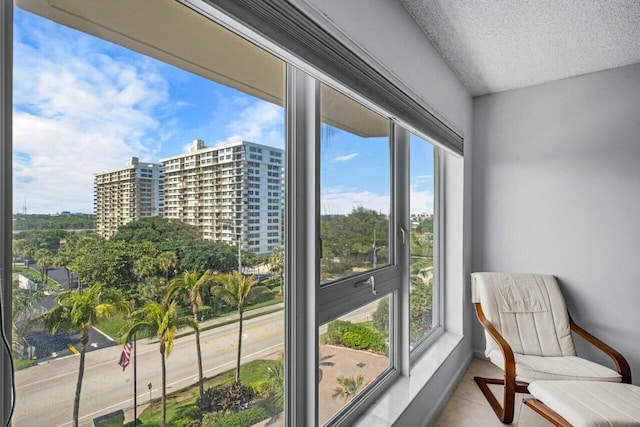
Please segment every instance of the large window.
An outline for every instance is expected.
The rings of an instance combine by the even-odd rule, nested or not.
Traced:
[[[175,3],[172,18],[180,27],[164,26],[162,36],[145,33],[137,37],[166,37],[150,48],[123,41],[135,50],[64,26],[19,8],[15,8],[13,146],[14,197],[13,272],[13,334],[17,395],[13,426],[67,426],[77,417],[80,425],[90,425],[94,419],[124,409],[127,423],[135,414],[143,425],[159,425],[165,404],[167,425],[189,425],[201,418],[203,425],[235,417],[248,420],[245,425],[280,416],[283,410],[284,254],[285,63],[229,31]],[[123,356],[124,334],[135,344]],[[111,15],[105,14],[106,25],[120,25]],[[217,399],[236,392],[237,399]],[[207,43],[191,52],[194,43]],[[185,35],[186,24],[194,33]]]
[[[357,92],[231,18],[201,3],[197,11],[177,2],[104,3],[99,13],[79,2],[42,2],[19,0],[14,19],[13,202],[13,337],[17,392],[14,426],[87,425],[100,416],[137,418],[145,425],[212,425],[223,420],[234,425],[350,425],[408,369],[411,358],[424,349],[441,325],[441,236],[439,149],[411,131],[376,99]],[[78,300],[91,316],[72,316]]]

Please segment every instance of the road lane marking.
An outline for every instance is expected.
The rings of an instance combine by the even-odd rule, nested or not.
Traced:
[[[69,344],[68,343],[68,347],[74,354],[75,355],[79,354],[79,352],[73,345]]]
[[[79,420],[83,420],[118,406],[132,402],[132,398],[127,399],[127,400],[117,403],[83,416],[79,417]],[[260,350],[251,354],[242,357],[241,359],[245,359],[251,357],[270,351],[277,348],[281,348],[284,344],[280,343],[265,349]],[[224,363],[215,367],[208,369],[203,372],[209,372],[226,366],[236,364],[235,360]],[[167,388],[187,380],[193,380],[193,375],[173,382],[167,385]],[[138,398],[143,398],[149,395],[149,392],[139,393]],[[65,427],[73,424],[72,422],[68,422],[57,426],[58,427]],[[152,389],[151,393],[161,391],[161,388]],[[141,401],[137,404],[143,403]]]
[[[16,387],[17,390],[36,385],[46,382],[59,379],[60,378],[71,375],[77,375],[78,371],[77,370],[70,371],[22,385]],[[119,353],[114,356],[114,360],[99,363],[94,365],[86,366],[84,370],[88,370],[111,364],[116,364]],[[137,351],[139,356],[152,352],[156,352],[159,350],[156,347],[141,351]],[[229,339],[229,336],[225,336],[221,337],[218,337],[212,340],[204,340],[205,344],[223,339]],[[247,328],[249,331],[269,325],[269,323]],[[75,355],[70,355],[57,359],[53,359],[49,360],[49,363],[59,360],[64,360]],[[177,340],[193,338],[190,336],[182,337]],[[113,347],[106,348],[101,349],[113,351]],[[266,320],[263,318],[271,316],[267,315],[257,319]],[[221,328],[216,328],[210,331],[213,332]]]

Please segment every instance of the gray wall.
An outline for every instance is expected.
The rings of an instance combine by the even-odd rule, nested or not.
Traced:
[[[473,270],[551,273],[558,277],[574,320],[623,353],[630,362],[635,383],[640,385],[640,276],[637,269],[640,264],[640,64],[629,66],[522,89],[480,97],[474,100],[473,201]],[[591,347],[578,343],[578,353],[593,360],[607,360]],[[484,349],[484,336],[474,321],[474,350]]]

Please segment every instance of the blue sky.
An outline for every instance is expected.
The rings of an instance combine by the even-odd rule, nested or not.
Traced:
[[[102,40],[59,25],[15,8],[14,49],[14,212],[21,212],[25,201],[29,213],[93,212],[93,173],[124,166],[131,156],[155,162],[162,158],[182,153],[194,138],[204,139],[207,147],[242,139],[282,148],[285,140],[283,108]],[[388,142],[382,139],[363,139],[335,129],[328,143],[322,144],[322,202],[325,213],[346,213],[359,204],[384,212],[389,211]],[[415,200],[412,212],[432,211],[433,160],[430,145],[423,144],[426,149],[413,151],[421,161],[412,166],[412,196]]]

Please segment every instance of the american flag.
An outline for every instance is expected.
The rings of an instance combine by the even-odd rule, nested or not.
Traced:
[[[123,367],[123,372],[128,365],[129,365],[132,346],[131,343],[127,343],[124,347],[119,360],[118,364]]]

